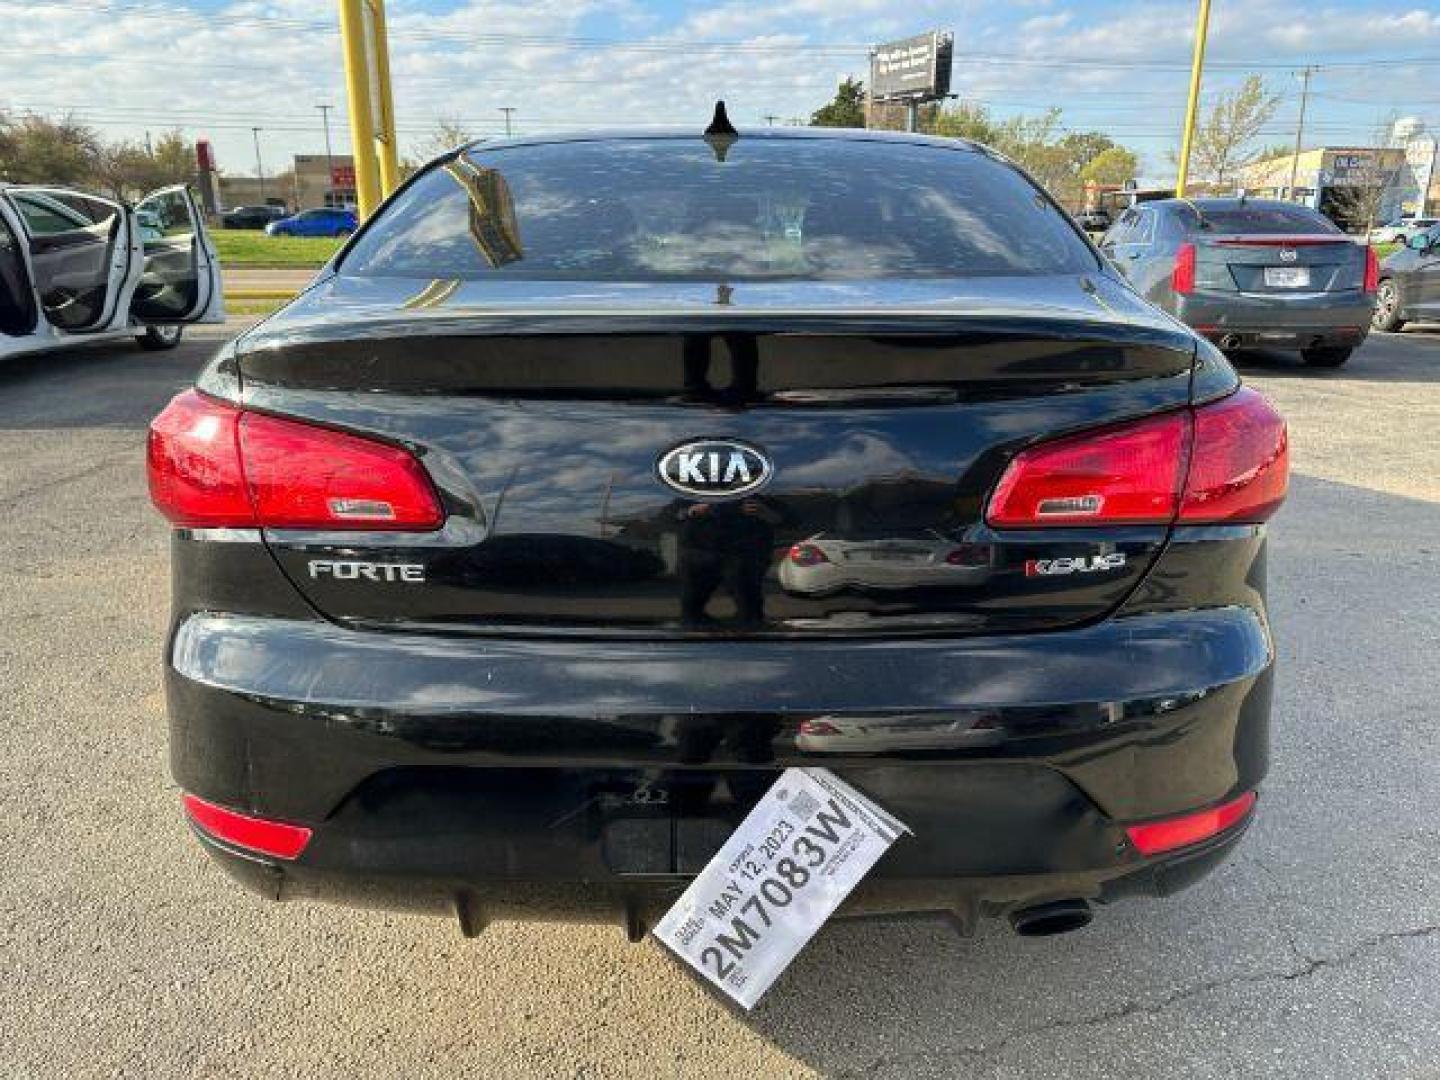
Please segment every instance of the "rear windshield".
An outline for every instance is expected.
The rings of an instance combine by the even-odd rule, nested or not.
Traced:
[[[1252,206],[1217,209],[1203,208],[1203,219],[1199,226],[1203,232],[1245,234],[1286,234],[1341,233],[1340,229],[1319,213],[1302,207]]]
[[[418,179],[360,238],[340,268],[346,275],[449,279],[506,278],[602,280],[716,280],[868,278],[1046,274],[1094,271],[1097,263],[1072,226],[1020,173],[975,151],[880,141],[740,138],[727,148],[714,148],[699,137],[621,139],[474,150]]]

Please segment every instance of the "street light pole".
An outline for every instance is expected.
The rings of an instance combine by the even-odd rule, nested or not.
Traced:
[[[1287,189],[1287,196],[1290,201],[1295,201],[1295,195],[1299,157],[1302,151],[1303,134],[1307,108],[1310,79],[1317,69],[1312,66],[1306,66],[1300,73],[1302,81],[1302,93],[1293,154]]]
[[[261,205],[265,205],[265,187],[263,167],[261,156],[259,136],[262,129],[258,127],[252,127],[252,134],[254,141],[255,154],[259,193],[258,198]]]
[[[499,109],[505,116],[505,133],[507,138],[512,135],[512,114],[516,111],[516,107],[499,107]]]
[[[1189,163],[1197,117],[1210,10],[1210,0],[1200,0],[1195,33],[1195,40],[1184,131],[1178,169],[1176,196],[1184,199],[1188,179]]]
[[[326,205],[330,205],[334,200],[335,175],[334,170],[333,155],[328,114],[335,106],[327,104],[323,104],[315,106],[322,114],[327,165],[327,177],[326,190],[330,198],[326,200]]]

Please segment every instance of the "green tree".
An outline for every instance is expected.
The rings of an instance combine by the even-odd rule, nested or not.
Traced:
[[[850,128],[862,128],[866,127],[865,108],[865,94],[863,82],[848,76],[838,87],[834,99],[813,113],[810,122],[811,126]]]
[[[1107,185],[1122,184],[1135,178],[1139,169],[1138,157],[1131,151],[1116,144],[1102,150],[1087,161],[1080,169],[1080,178],[1083,184]]]
[[[1135,155],[1101,132],[1065,132],[1062,111],[1056,107],[1036,115],[1018,115],[996,120],[981,103],[961,102],[940,109],[930,128],[938,135],[971,139],[995,149],[1020,165],[1063,204],[1079,206],[1085,182],[1117,182],[1134,176],[1138,166]],[[1107,181],[1102,177],[1123,174],[1118,181]]]
[[[1233,182],[1238,171],[1258,157],[1254,144],[1264,126],[1273,117],[1280,100],[1279,96],[1268,92],[1259,76],[1252,75],[1235,91],[1221,95],[1197,126],[1192,145],[1190,168],[1195,177],[1222,186]]]
[[[178,128],[160,135],[149,147],[135,142],[123,141],[103,146],[97,157],[95,169],[95,182],[108,193],[119,199],[135,199],[152,190],[193,181],[196,171],[192,146]]]
[[[39,183],[66,186],[85,186],[94,179],[102,148],[99,137],[92,129],[69,116],[55,120],[28,113],[16,119],[0,117],[0,177],[16,183]]]
[[[959,102],[953,105],[940,109],[930,126],[932,133],[943,137],[968,139],[985,145],[994,146],[999,138],[999,130],[984,106],[977,103]]]
[[[1059,108],[1053,107],[1036,116],[1011,116],[999,123],[995,148],[1016,162],[1052,193],[1059,197],[1060,189],[1070,172],[1069,164],[1071,155],[1059,137],[1062,114]]]

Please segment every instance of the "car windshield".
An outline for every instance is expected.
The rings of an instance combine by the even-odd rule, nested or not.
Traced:
[[[1340,229],[1317,212],[1302,207],[1253,205],[1217,208],[1201,207],[1202,217],[1198,227],[1207,232],[1244,234],[1285,234],[1340,233]]]
[[[723,148],[697,138],[644,138],[564,142],[471,151],[422,175],[365,233],[340,268],[345,275],[467,279],[491,277],[602,280],[747,280],[773,278],[861,278],[1047,274],[1095,270],[1095,259],[1063,215],[1015,170],[971,149],[872,140],[742,137]]]

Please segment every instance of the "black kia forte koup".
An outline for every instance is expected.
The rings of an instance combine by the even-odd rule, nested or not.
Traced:
[[[495,918],[610,920],[643,935],[787,766],[826,767],[910,827],[841,910],[1009,917],[1026,934],[1083,926],[1096,903],[1177,891],[1219,864],[1251,821],[1267,759],[1273,651],[1264,602],[1265,525],[1287,490],[1286,427],[1211,345],[1137,296],[1027,176],[980,145],[908,135],[794,130],[606,134],[483,143],[436,161],[399,190],[300,297],[228,346],[152,424],[148,462],[153,501],[173,525],[173,616],[166,657],[173,771],[200,843],[246,885],[275,898],[312,897],[453,915],[470,935]]]

